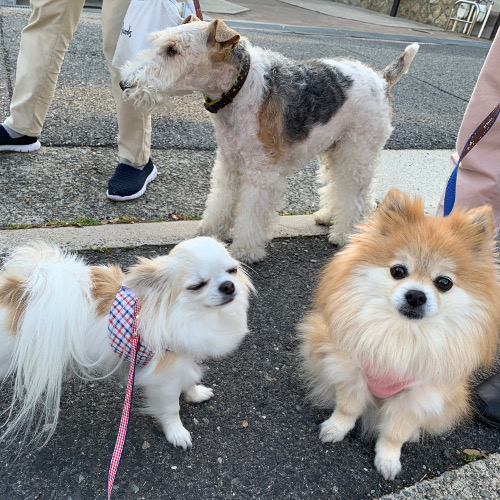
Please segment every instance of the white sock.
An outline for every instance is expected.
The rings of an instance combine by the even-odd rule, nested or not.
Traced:
[[[146,164],[140,167],[136,166],[133,166],[128,160],[126,161],[120,162],[122,163],[137,169],[139,170],[143,170],[143,169],[146,165]]]
[[[19,138],[24,136],[26,134],[21,134],[8,127],[4,122],[2,125],[11,138],[14,139]]]

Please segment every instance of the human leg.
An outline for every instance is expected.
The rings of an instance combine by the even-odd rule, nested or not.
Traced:
[[[147,163],[150,155],[151,133],[151,116],[135,109],[131,102],[125,102],[122,98],[122,91],[119,86],[121,77],[119,71],[111,65],[122,25],[130,0],[103,0],[102,10],[103,50],[111,76],[113,96],[116,104],[119,134],[118,139],[118,152],[120,161],[128,161],[133,167],[141,167]]]
[[[145,191],[147,184],[156,178],[157,173],[156,168],[150,160],[151,132],[151,117],[135,108],[132,103],[123,101],[119,84],[121,77],[119,71],[111,65],[122,25],[130,0],[104,0],[102,7],[103,50],[111,76],[112,91],[116,106],[118,125],[118,154],[120,162],[113,176],[108,183],[107,197],[115,201],[124,201],[134,199],[142,195]]]
[[[475,146],[462,161],[459,167],[457,177],[455,206],[469,209],[484,205],[492,205],[497,231],[500,227],[500,121],[498,120],[490,130]],[[454,169],[462,150],[470,136],[487,115],[491,112],[500,101],[500,73],[498,69],[500,62],[500,36],[496,35],[482,68],[463,118],[457,139],[457,150],[450,158],[450,172]],[[482,420],[496,427],[500,427],[500,374],[488,378],[476,388],[473,400],[477,413]],[[437,216],[443,216],[445,185],[437,210]]]
[[[457,177],[455,206],[469,209],[487,204],[493,207],[496,227],[500,229],[500,171],[498,160],[500,153],[500,122],[497,122],[481,140],[467,155],[461,162]],[[462,150],[470,136],[476,128],[500,101],[500,73],[498,69],[500,62],[500,36],[496,36],[492,44],[477,81],[464,115],[457,139],[456,151],[450,158],[450,173],[454,169]],[[444,188],[437,210],[437,215],[442,217],[444,204]]]
[[[28,25],[22,30],[16,73],[16,80],[10,107],[10,115],[5,122],[8,128],[4,130],[8,133],[13,131],[20,135],[36,139],[31,144],[36,146],[37,138],[41,133],[46,114],[53,98],[58,77],[65,53],[75,30],[84,4],[84,0],[31,0],[32,13]],[[0,143],[0,150],[18,150],[9,148],[3,141],[8,141],[6,134],[2,134],[3,139]],[[19,149],[22,151],[38,149],[39,143],[36,148],[28,149]]]

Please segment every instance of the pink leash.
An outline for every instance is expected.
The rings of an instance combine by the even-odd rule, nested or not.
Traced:
[[[137,332],[138,326],[137,317],[138,319],[140,308],[138,299],[134,306],[134,320],[132,330],[131,346],[132,350],[128,380],[121,420],[116,442],[108,470],[107,483],[107,500],[111,498],[111,493],[114,481],[120,462],[127,435],[134,384],[135,371],[137,352],[139,337]]]

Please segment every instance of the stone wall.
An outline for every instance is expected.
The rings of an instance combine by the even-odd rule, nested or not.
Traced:
[[[446,25],[448,17],[456,0],[400,0],[397,15],[417,22],[429,24],[444,28]],[[337,2],[356,6],[372,10],[386,14],[390,14],[395,0],[335,0]]]

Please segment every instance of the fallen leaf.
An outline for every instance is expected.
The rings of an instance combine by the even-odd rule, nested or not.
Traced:
[[[172,219],[175,220],[187,220],[187,217],[176,213],[177,212],[173,212],[171,215]]]
[[[465,454],[471,456],[481,455],[481,453],[479,450],[473,449],[464,449],[463,452]]]
[[[242,422],[242,426],[243,428],[247,428],[248,426],[249,425],[247,420],[243,420]]]

